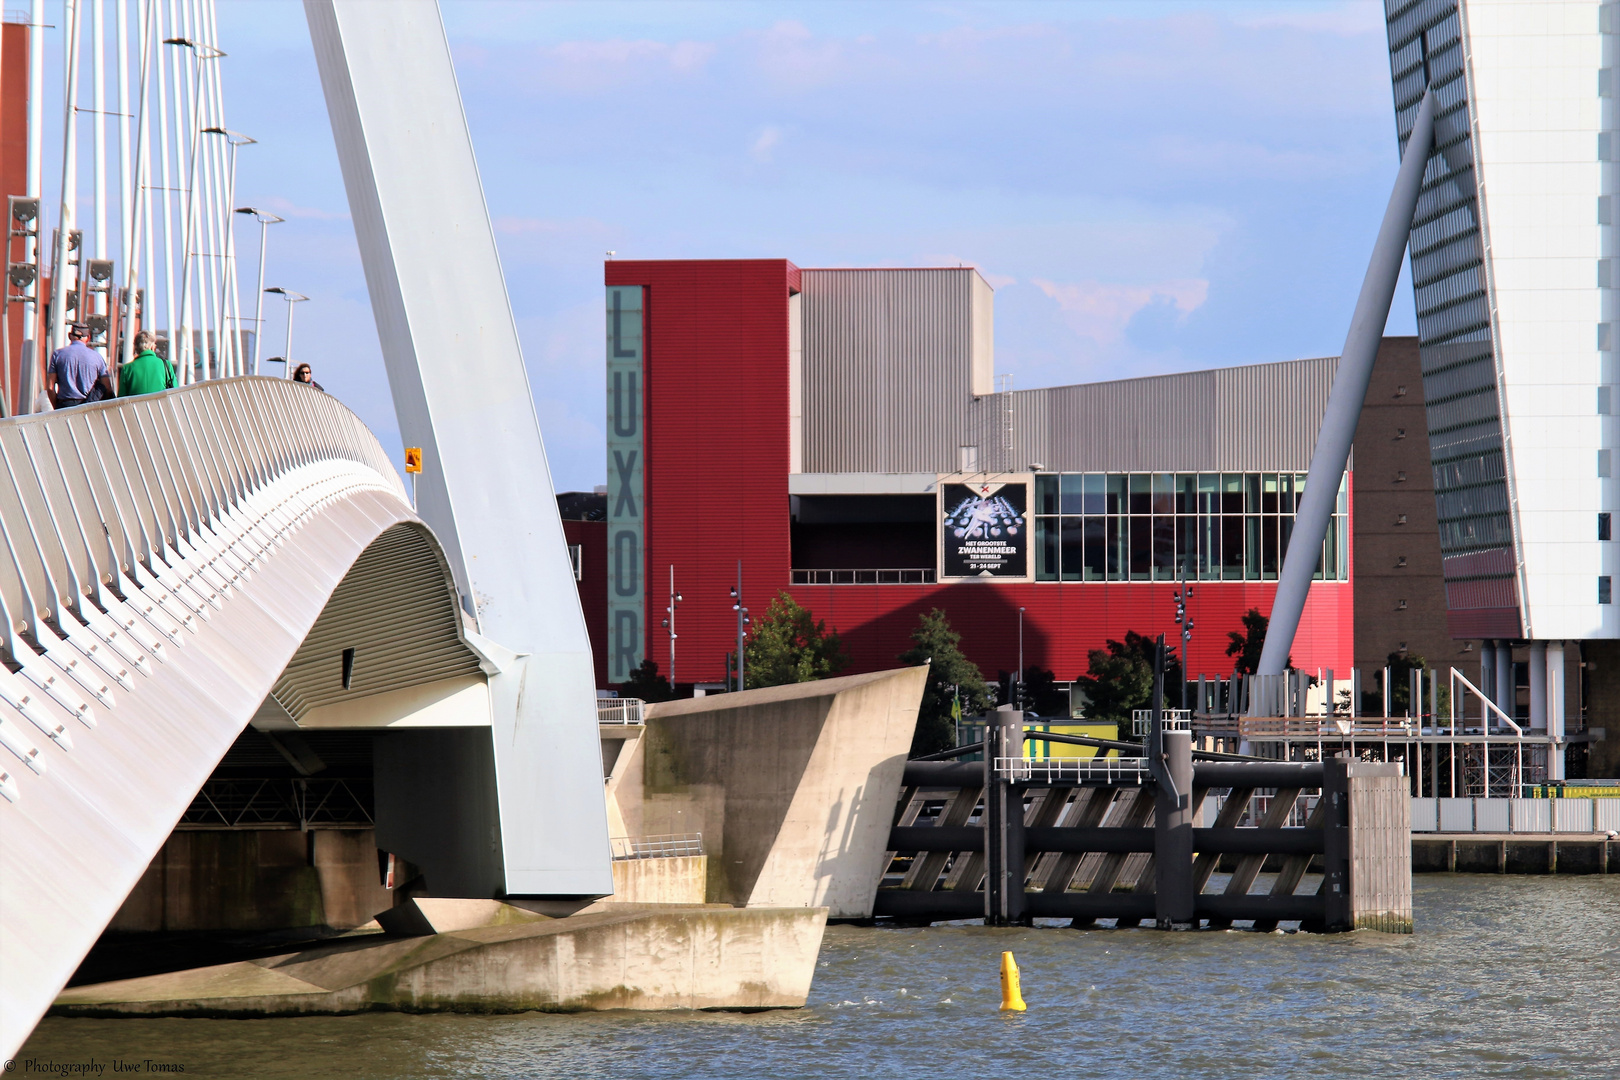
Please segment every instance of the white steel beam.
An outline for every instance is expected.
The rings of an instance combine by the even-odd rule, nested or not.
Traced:
[[[440,13],[434,0],[306,0],[305,5],[402,437],[424,451],[418,510],[442,542],[456,581],[484,636],[516,653],[490,681],[505,891],[514,895],[603,895],[612,891],[590,646],[565,544],[540,431]]]

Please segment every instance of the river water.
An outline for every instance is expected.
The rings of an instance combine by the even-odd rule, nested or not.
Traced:
[[[125,1061],[181,1064],[188,1076],[392,1078],[759,1078],[976,1076],[1181,1078],[1192,1077],[1620,1077],[1620,878],[1432,876],[1414,879],[1417,933],[1403,937],[1364,932],[1332,936],[1234,931],[992,929],[967,924],[919,929],[829,927],[807,1009],[745,1015],[704,1013],[473,1016],[392,1014],[270,1020],[46,1019],[17,1057],[15,1076],[27,1076],[29,1059],[60,1063]],[[998,962],[1003,949],[1014,951],[1022,970],[1027,1013],[999,1013]]]

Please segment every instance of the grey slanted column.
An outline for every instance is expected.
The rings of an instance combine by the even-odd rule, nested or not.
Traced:
[[[1372,254],[1341,356],[1283,565],[1258,670],[1261,675],[1281,674],[1286,665],[1337,498],[1399,275],[1433,137],[1435,105],[1432,91],[1426,91],[1405,149],[1397,179]]]
[[[491,706],[491,737],[499,821],[495,872],[476,880],[434,885],[440,896],[600,896],[613,891],[591,649],[565,544],[536,413],[440,12],[434,0],[305,0],[306,12],[403,442],[424,449],[417,510],[441,544],[464,607],[482,635]]]

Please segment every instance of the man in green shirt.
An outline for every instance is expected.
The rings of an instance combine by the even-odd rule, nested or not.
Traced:
[[[134,345],[137,355],[119,370],[119,397],[125,397],[159,392],[175,387],[175,374],[172,364],[155,352],[155,338],[153,334],[143,330],[136,334]]]

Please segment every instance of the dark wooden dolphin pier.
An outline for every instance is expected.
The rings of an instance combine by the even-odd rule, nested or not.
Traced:
[[[1068,918],[1083,926],[1103,918],[1179,930],[1249,921],[1259,930],[1296,920],[1303,929],[1332,932],[1364,927],[1399,933],[1412,930],[1409,802],[1401,766],[1336,757],[1316,762],[1272,762],[1193,750],[1186,721],[1156,706],[1145,746],[1025,731],[1021,712],[999,712],[988,716],[982,761],[916,760],[907,764],[890,848],[896,853],[889,877],[876,894],[874,916],[921,922],[984,918],[989,925],[1026,924],[1036,918]],[[1076,741],[1136,756],[1042,759],[1023,757],[1023,741]],[[1228,884],[1220,892],[1205,892],[1218,867],[1229,868]],[[1320,887],[1301,893],[1299,884],[1313,868],[1321,873]],[[1264,868],[1276,873],[1268,890],[1250,891]],[[1210,825],[1202,824],[1200,810],[1215,809]]]

